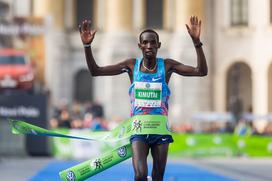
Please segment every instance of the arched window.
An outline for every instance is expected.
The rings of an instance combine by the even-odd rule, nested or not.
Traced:
[[[249,66],[247,64],[239,62],[240,63],[236,63],[229,68],[227,75],[227,102],[226,100],[227,106],[227,110],[235,114],[240,114],[244,112],[251,112],[252,110],[252,87],[251,70]]]

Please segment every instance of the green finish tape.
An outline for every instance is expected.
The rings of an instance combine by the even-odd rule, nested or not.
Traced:
[[[68,181],[77,181],[84,180],[96,174],[121,162],[131,157],[132,156],[131,145],[129,142],[130,135],[152,134],[171,135],[171,132],[168,128],[167,120],[167,116],[157,115],[138,115],[140,116],[135,116],[125,121],[120,125],[114,129],[110,131],[104,132],[93,132],[89,137],[85,137],[63,134],[53,131],[47,130],[31,124],[21,121],[15,120],[11,120],[12,133],[17,134],[28,134],[40,136],[49,136],[69,138],[100,141],[112,143],[111,142],[119,143],[120,146],[95,159],[90,160],[79,164],[75,166],[60,172],[61,180]]]
[[[89,160],[84,162],[65,170],[60,172],[60,176],[63,181],[81,181],[91,177],[92,176],[97,174],[125,160],[130,158],[132,155],[131,146],[132,145],[129,144],[122,146],[115,149],[110,152],[108,152],[94,159]]]
[[[24,121],[12,120],[10,121],[12,130],[12,133],[17,134],[27,134],[41,136],[48,136],[61,137],[78,139],[89,140],[108,142],[118,142],[124,140],[128,140],[131,135],[138,134],[155,134],[170,135],[171,133],[168,128],[167,123],[167,117],[160,115],[142,115],[140,116],[135,116],[123,122],[122,124],[110,131],[98,132],[94,132],[88,137],[84,137],[71,135],[63,134],[53,131],[48,130],[25,122]]]
[[[95,138],[95,132],[94,134],[94,138],[89,138],[74,136],[63,134],[53,131],[48,130],[31,124],[27,123],[23,121],[15,120],[10,120],[11,127],[13,135],[14,134],[23,134],[41,136],[47,136],[60,137],[77,139],[88,140],[97,140],[97,138]],[[101,137],[101,133],[100,132],[99,137]]]

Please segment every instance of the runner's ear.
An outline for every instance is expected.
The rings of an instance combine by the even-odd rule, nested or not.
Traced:
[[[158,48],[162,47],[161,46],[161,42],[158,42]]]

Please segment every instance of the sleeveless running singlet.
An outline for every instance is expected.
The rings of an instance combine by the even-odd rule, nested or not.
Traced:
[[[165,79],[165,71],[164,60],[161,58],[157,58],[157,73],[145,73],[140,70],[140,67],[142,60],[141,58],[137,58],[134,67],[133,78],[133,82],[130,87],[129,91],[131,106],[131,116],[140,115],[163,115],[168,116],[168,100],[170,95],[170,91]]]

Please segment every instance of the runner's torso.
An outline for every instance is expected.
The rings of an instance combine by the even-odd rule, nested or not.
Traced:
[[[130,87],[129,92],[131,104],[131,116],[140,115],[168,115],[168,100],[170,95],[170,91],[168,86],[166,83],[165,69],[164,60],[161,58],[157,58],[157,73],[145,73],[140,70],[140,66],[143,59],[137,58],[135,62],[133,74],[133,81]]]

